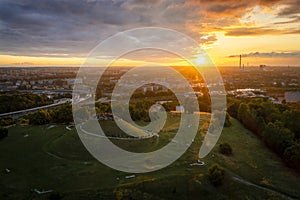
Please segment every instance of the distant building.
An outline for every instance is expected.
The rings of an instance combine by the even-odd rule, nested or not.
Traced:
[[[300,92],[285,92],[285,100],[287,103],[291,103],[300,102]]]
[[[185,110],[183,106],[176,106],[176,111],[179,112],[184,113]]]
[[[259,69],[262,70],[266,70],[267,66],[265,65],[259,65]]]

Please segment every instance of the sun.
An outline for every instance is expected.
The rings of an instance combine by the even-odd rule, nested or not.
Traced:
[[[206,63],[206,60],[204,56],[202,55],[198,55],[198,56],[195,61],[197,65],[202,65]]]

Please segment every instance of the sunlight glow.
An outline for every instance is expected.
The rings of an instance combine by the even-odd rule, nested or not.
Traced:
[[[198,55],[198,56],[195,61],[197,65],[202,65],[206,63],[206,61],[205,57],[202,56],[204,55]]]

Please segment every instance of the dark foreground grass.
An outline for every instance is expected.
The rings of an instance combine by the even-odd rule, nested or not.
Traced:
[[[233,156],[225,156],[218,153],[218,144],[214,149],[206,158],[202,159],[207,165],[201,166],[189,166],[198,160],[197,156],[202,139],[201,134],[197,136],[194,143],[182,157],[168,167],[155,172],[143,174],[137,174],[136,178],[128,179],[124,178],[128,174],[111,169],[95,160],[87,151],[82,144],[74,128],[70,131],[62,125],[58,125],[52,128],[48,126],[18,126],[10,128],[8,137],[0,141],[0,199],[47,199],[50,194],[38,195],[31,191],[35,189],[44,190],[50,189],[58,192],[66,199],[187,199],[287,199],[291,197],[296,198],[300,197],[300,175],[285,166],[279,158],[268,150],[252,133],[248,131],[237,121],[233,119],[231,127],[225,128],[218,143],[225,142],[229,143],[233,150]],[[207,180],[207,168],[214,163],[218,163],[227,170],[223,186],[215,187]],[[169,142],[168,130],[171,138],[177,126],[175,120],[165,126],[164,137],[159,138],[164,143]],[[103,125],[113,131],[113,123],[107,122]],[[123,141],[124,148],[130,147],[130,142]],[[147,145],[147,148],[155,148],[156,142]],[[6,167],[11,170],[10,174],[5,172]]]

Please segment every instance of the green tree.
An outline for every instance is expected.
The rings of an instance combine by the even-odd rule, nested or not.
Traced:
[[[111,113],[111,109],[110,104],[106,103],[101,103],[97,102],[95,108],[96,106],[96,112],[97,114],[106,113]]]
[[[31,114],[29,114],[29,124],[40,125],[47,124],[51,121],[51,117],[48,111],[46,110],[40,110],[38,111],[37,111]]]
[[[284,110],[282,117],[282,121],[284,122],[285,126],[286,127],[290,129],[291,131],[295,133],[295,137],[298,139],[300,139],[300,111],[296,110],[286,110],[285,112]]]
[[[263,132],[263,138],[267,145],[275,151],[275,152],[280,154],[281,155],[284,153],[285,149],[292,145],[294,141],[294,135],[289,129],[285,128],[281,122],[277,121],[274,123],[270,122],[268,124]]]
[[[228,103],[227,110],[230,116],[231,116],[235,118],[239,117],[238,116],[239,104],[240,106],[241,101],[239,100],[230,98],[229,100],[228,98]]]
[[[300,143],[298,142],[299,143],[295,143],[289,147],[285,149],[284,155],[284,159],[285,159],[288,165],[300,171]]]
[[[69,103],[67,103],[53,110],[52,109],[50,113],[51,115],[51,121],[57,123],[68,123],[73,121],[72,105]]]
[[[0,113],[4,113],[9,112],[26,109],[36,107],[53,103],[53,100],[48,98],[47,95],[43,94],[44,95],[39,95],[31,93],[10,93],[6,94],[1,94],[0,97]]]

